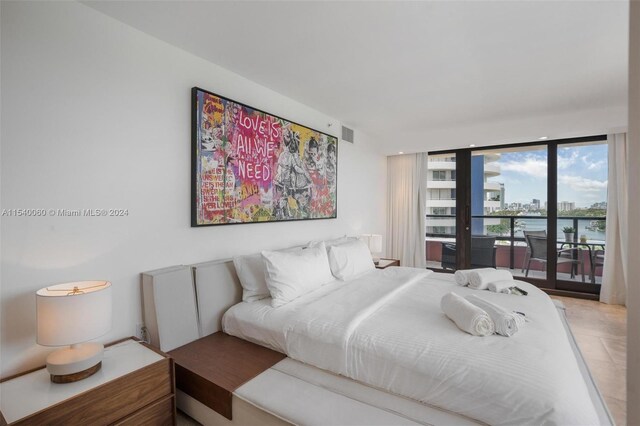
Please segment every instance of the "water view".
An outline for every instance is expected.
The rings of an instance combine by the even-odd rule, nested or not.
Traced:
[[[578,220],[578,229],[577,233],[578,237],[585,235],[587,240],[600,241],[605,241],[605,229],[599,230],[597,222],[588,218],[581,219]],[[515,236],[518,237],[523,237],[523,231],[539,231],[547,229],[547,223],[546,218],[534,219],[516,219]],[[564,235],[563,228],[568,227],[573,227],[573,219],[564,219],[558,218],[557,223],[557,233],[558,239],[563,239]],[[507,233],[503,235],[509,235],[509,231]]]

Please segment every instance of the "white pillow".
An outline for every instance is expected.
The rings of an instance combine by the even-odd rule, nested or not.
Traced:
[[[254,302],[271,296],[265,278],[265,273],[264,262],[261,253],[255,253],[257,254],[238,256],[233,258],[234,265],[243,290],[243,295],[242,300],[245,302]],[[287,252],[300,251],[303,247],[295,246],[280,251]]]
[[[365,243],[359,240],[353,241],[330,247],[328,256],[332,274],[337,278],[341,280],[347,280],[376,268],[375,267],[369,248]]]
[[[264,264],[261,253],[251,255],[239,256],[232,258],[238,277],[243,288],[243,293],[242,300],[245,302],[252,302],[269,297],[270,295],[265,278]]]
[[[318,245],[303,250],[292,252],[263,251],[262,255],[264,263],[266,283],[272,298],[272,307],[281,306],[334,280],[329,265],[326,249],[323,242]]]

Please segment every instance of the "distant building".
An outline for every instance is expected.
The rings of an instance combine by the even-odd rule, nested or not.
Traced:
[[[562,202],[558,202],[557,207],[558,211],[562,212],[567,211],[575,210],[575,202],[561,201]]]
[[[538,199],[533,199],[531,204],[531,208],[536,210],[540,210],[540,200]]]
[[[590,207],[593,209],[607,209],[607,202],[605,201],[601,202],[595,203]]]
[[[505,202],[505,188],[504,183],[500,183],[500,210],[504,210],[505,208],[506,203]]]
[[[523,209],[523,205],[521,203],[517,202],[513,202],[508,204],[508,209],[514,211],[519,211]]]

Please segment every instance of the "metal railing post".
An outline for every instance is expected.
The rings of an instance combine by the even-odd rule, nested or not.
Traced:
[[[515,217],[513,216],[511,217],[510,218],[510,269],[514,269],[514,261],[515,255],[514,251],[515,223]]]

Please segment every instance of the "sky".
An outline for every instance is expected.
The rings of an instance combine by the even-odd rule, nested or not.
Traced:
[[[572,201],[576,203],[576,207],[590,207],[593,203],[607,201],[607,147],[606,143],[591,145],[558,147],[558,201]],[[505,200],[507,204],[514,202],[529,203],[535,198],[541,200],[541,208],[547,200],[547,148],[543,150],[534,150],[519,152],[503,152],[499,161],[501,171],[499,176],[489,178],[489,181],[505,183]]]

